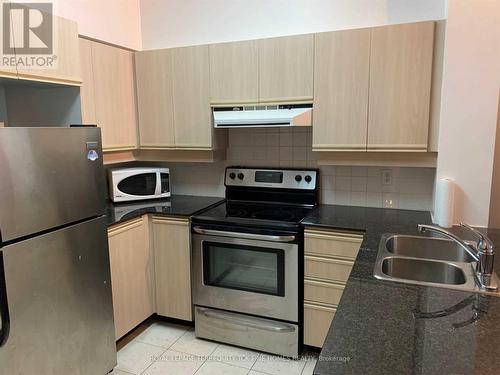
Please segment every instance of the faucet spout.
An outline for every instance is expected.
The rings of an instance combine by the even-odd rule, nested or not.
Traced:
[[[439,233],[454,241],[470,254],[475,261],[475,274],[477,283],[482,289],[491,290],[498,290],[498,286],[493,276],[494,272],[494,261],[495,249],[491,240],[485,235],[466,224],[460,223],[462,227],[466,228],[478,238],[477,246],[474,247],[453,233],[443,228],[436,226],[423,224],[419,224],[418,227],[419,232],[429,231]]]
[[[454,241],[464,249],[475,261],[479,261],[479,252],[456,235],[445,229],[437,226],[424,224],[419,224],[418,227],[419,232],[423,233],[427,231],[441,234],[446,237]]]

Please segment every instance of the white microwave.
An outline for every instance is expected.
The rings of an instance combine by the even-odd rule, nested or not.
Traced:
[[[108,170],[108,182],[110,199],[114,202],[119,202],[140,200],[164,198],[170,197],[170,174],[168,168],[158,168],[136,167],[134,168],[114,168]]]

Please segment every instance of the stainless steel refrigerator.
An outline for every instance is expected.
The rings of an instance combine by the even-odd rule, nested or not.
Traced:
[[[105,185],[99,128],[78,127],[74,128],[0,128],[0,374],[17,375],[35,374],[39,375],[76,374],[103,375],[112,370],[116,363],[116,354],[107,234],[104,213]]]

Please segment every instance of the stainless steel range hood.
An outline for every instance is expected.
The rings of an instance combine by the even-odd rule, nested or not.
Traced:
[[[213,108],[214,128],[237,128],[260,127],[281,127],[304,126],[312,126],[312,104],[294,105],[253,106],[235,107],[217,107]]]

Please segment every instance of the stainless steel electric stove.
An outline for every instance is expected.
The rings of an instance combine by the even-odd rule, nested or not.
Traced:
[[[300,302],[303,294],[302,282],[303,276],[303,230],[299,222],[318,204],[318,170],[311,170],[228,167],[225,174],[226,201],[192,218],[192,274],[193,302],[195,306],[195,336],[292,357],[300,353],[302,338],[302,311]]]

